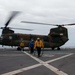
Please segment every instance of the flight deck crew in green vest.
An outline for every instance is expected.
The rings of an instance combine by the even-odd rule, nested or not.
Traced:
[[[41,48],[44,48],[44,45],[41,39],[39,38],[38,37],[34,44],[34,49],[37,49],[38,57],[40,57],[41,52]]]

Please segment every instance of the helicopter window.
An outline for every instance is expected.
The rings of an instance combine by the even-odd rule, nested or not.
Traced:
[[[0,37],[2,40],[3,38],[3,36]]]
[[[61,37],[63,34],[64,33],[60,33]]]
[[[23,38],[20,38],[20,40],[23,40]]]
[[[12,38],[12,36],[9,36],[10,41]]]

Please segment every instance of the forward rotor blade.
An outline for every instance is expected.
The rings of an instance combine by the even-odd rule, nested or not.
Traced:
[[[2,29],[1,26],[0,29]]]
[[[70,26],[75,25],[75,23],[71,23],[73,24],[63,24],[60,26]]]
[[[4,29],[4,27],[0,27],[0,29]]]
[[[21,21],[21,23],[25,23],[36,24],[47,25],[52,25],[57,26],[55,24],[51,24],[45,23],[35,22],[25,21]]]
[[[5,25],[6,28],[10,22],[19,12],[17,11],[13,11],[11,14],[11,15]]]
[[[18,28],[8,27],[11,29],[23,30],[33,31],[32,30],[34,29],[30,29]]]

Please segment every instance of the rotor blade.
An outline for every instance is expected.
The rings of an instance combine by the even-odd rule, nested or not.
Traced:
[[[8,27],[11,29],[13,29],[24,30],[32,31],[34,29],[30,29],[18,28]]]
[[[25,23],[36,24],[47,25],[52,25],[57,26],[55,24],[51,24],[45,23],[35,22],[25,21],[21,21],[21,23]]]
[[[60,26],[60,25],[63,26],[68,26],[75,25],[75,23],[69,24],[53,24],[43,23],[37,22],[25,21],[21,21],[21,23],[25,23],[34,24],[46,25]]]
[[[0,29],[4,29],[4,27],[0,27]]]
[[[71,23],[73,24],[66,24],[69,25],[75,25],[75,23]]]
[[[10,22],[19,12],[17,11],[13,11],[11,14],[11,15],[5,25],[6,28]]]
[[[63,24],[60,26],[70,26],[75,25],[75,23],[71,23],[73,24]]]

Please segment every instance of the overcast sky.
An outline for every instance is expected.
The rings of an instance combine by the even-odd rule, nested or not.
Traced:
[[[71,23],[75,23],[75,0],[0,0],[0,27],[3,26],[4,26],[5,22],[6,24],[7,19],[10,14],[10,11],[21,11],[21,13],[13,19],[13,20],[9,25],[9,27],[14,27],[23,28],[34,29],[34,30],[30,32],[31,31],[25,31],[15,30],[16,33],[21,33],[25,34],[23,33],[34,34],[41,34],[46,35],[48,34],[50,29],[54,27],[55,26],[43,26],[28,24],[21,23],[21,21],[32,21],[41,22],[55,24],[64,24]],[[68,27],[67,25],[68,30],[69,40],[64,46],[69,46],[74,47],[75,45],[75,26],[72,26]],[[0,29],[0,33],[1,35],[1,31]]]

